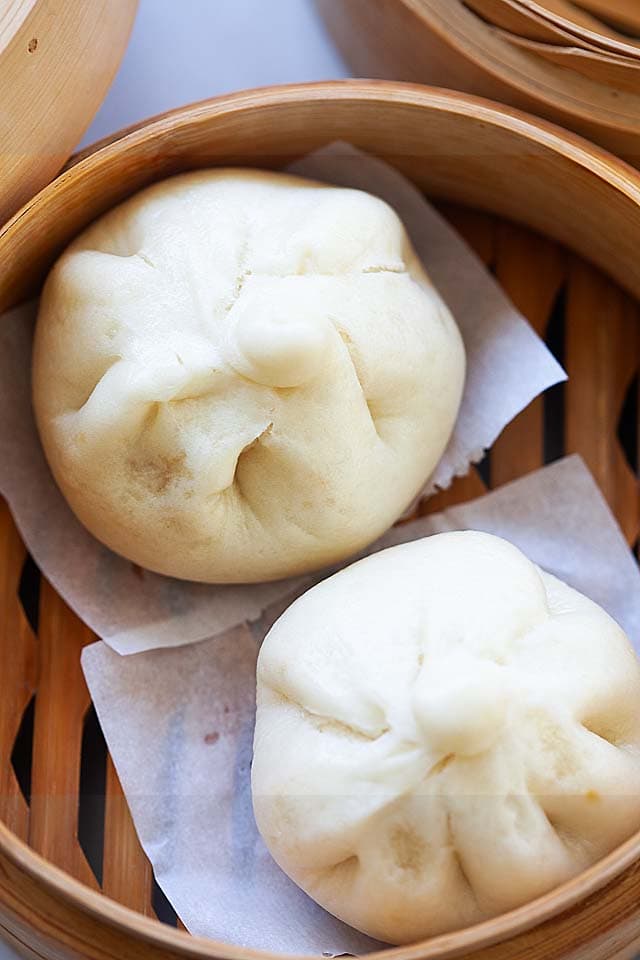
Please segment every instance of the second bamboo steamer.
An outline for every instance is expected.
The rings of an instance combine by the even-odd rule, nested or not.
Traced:
[[[362,76],[397,79],[433,84],[485,96],[539,115],[584,136],[640,168],[640,70],[631,66],[622,87],[605,81],[610,70],[615,78],[621,66],[613,49],[607,50],[603,33],[603,50],[594,52],[593,70],[585,73],[584,52],[576,35],[568,33],[568,39],[551,42],[552,30],[561,30],[552,18],[538,25],[546,37],[521,37],[512,25],[509,31],[479,14],[476,0],[466,4],[463,0],[345,0],[315,0],[332,35],[355,74]],[[583,54],[575,63],[567,63],[567,54],[580,50]],[[547,49],[540,52],[526,43],[545,42]],[[512,4],[512,13],[523,14],[524,4]]]

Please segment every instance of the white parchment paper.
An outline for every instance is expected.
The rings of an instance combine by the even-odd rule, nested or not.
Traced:
[[[256,829],[251,807],[250,782],[257,643],[245,626],[197,644],[121,657],[101,641],[83,650],[85,676],[142,843],[162,888],[189,931],[231,943],[287,953],[362,953],[379,946],[330,916],[298,889],[272,861]],[[580,458],[573,456],[471,502],[389,531],[381,547],[447,530],[472,528],[504,536],[521,548],[533,560],[601,604],[622,625],[640,651],[640,574],[632,554],[608,507]]]
[[[292,595],[313,581],[309,577],[269,584],[214,586],[183,582],[144,571],[102,546],[75,519],[52,479],[38,441],[30,405],[30,363],[32,331],[37,305],[32,303],[0,317],[0,491],[8,501],[25,542],[41,570],[80,617],[115,650],[122,654],[194,642],[259,617],[266,606]],[[304,159],[294,170],[300,173],[377,192],[398,209],[428,272],[452,309],[464,337],[468,363],[467,382],[460,415],[449,447],[431,482],[445,487],[456,473],[465,472],[506,425],[537,394],[566,376],[538,337],[511,304],[474,254],[408,181],[386,165],[343,144],[336,144]]]
[[[392,205],[403,221],[416,251],[433,283],[455,317],[464,341],[468,363],[466,384],[456,427],[443,457],[426,486],[426,492],[448,487],[454,477],[467,473],[470,462],[477,462],[509,422],[539,393],[551,386],[550,375],[557,381],[567,379],[559,365],[553,370],[549,364],[550,357],[540,350],[541,342],[526,320],[518,312],[483,263],[454,229],[425,199],[414,185],[390,165],[343,142],[336,142],[311,154],[289,168],[291,172],[346,187],[362,189],[378,196]]]

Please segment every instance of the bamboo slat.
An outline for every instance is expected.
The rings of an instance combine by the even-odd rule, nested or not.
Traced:
[[[493,218],[486,214],[448,203],[440,203],[439,209],[453,227],[460,233],[482,262],[489,268],[493,265],[495,254],[496,226]],[[472,468],[466,476],[455,479],[449,488],[420,503],[417,510],[417,515],[426,515],[439,512],[448,508],[483,495],[486,491],[486,486],[476,468]]]
[[[103,878],[102,887],[105,894],[122,904],[147,916],[155,916],[151,901],[153,879],[153,873],[149,862],[141,848],[124,794],[113,763],[109,757],[107,764]]]
[[[625,457],[617,436],[618,421],[629,385],[638,368],[638,306],[598,271],[573,258],[570,263],[567,293],[567,345],[566,365],[569,378],[566,390],[566,438],[567,452],[579,452],[587,463],[618,519],[629,542],[633,545],[638,537],[638,479]]]
[[[41,591],[39,641],[39,680],[36,701],[33,750],[32,789],[29,841],[34,850],[89,886],[97,888],[97,882],[78,841],[78,820],[81,754],[84,718],[90,701],[80,664],[80,654],[83,647],[96,639],[89,630],[72,612],[49,584],[43,579]]]
[[[0,499],[0,661],[3,679],[0,712],[0,817],[19,838],[27,839],[29,812],[26,798],[22,794],[11,761],[11,756],[22,718],[36,687],[36,658],[35,639],[18,599],[18,588],[26,553],[4,500]]]
[[[559,247],[550,241],[503,222],[499,227],[497,239],[496,276],[513,303],[522,313],[541,337],[545,337],[553,308],[562,288],[565,277],[565,254]],[[538,397],[503,431],[491,450],[491,486],[499,486],[542,466],[544,462],[544,398]]]

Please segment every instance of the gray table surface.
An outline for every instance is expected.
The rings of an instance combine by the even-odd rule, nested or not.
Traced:
[[[276,83],[319,80],[349,76],[348,71],[324,30],[310,0],[144,0],[140,0],[139,10],[129,46],[111,89],[82,142],[87,145],[131,123],[166,110],[232,90]],[[0,941],[0,960],[19,960],[13,950]]]

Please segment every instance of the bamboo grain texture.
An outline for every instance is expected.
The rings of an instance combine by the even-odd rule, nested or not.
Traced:
[[[0,9],[0,224],[4,221],[60,170],[88,127],[110,85],[125,49],[137,7],[136,0],[37,0],[1,0]]]
[[[553,43],[567,46],[571,46],[571,36],[563,32],[553,24],[530,11],[524,10],[516,3],[506,0],[465,0],[465,5],[479,15],[489,23],[521,38],[544,43]]]
[[[640,8],[635,0],[578,0],[580,6],[605,19],[618,24],[627,29],[640,35]]]
[[[618,39],[623,39],[617,31],[612,30],[604,21],[588,13],[587,4],[578,5],[571,0],[544,0],[544,6],[546,10],[561,17],[589,30]],[[521,0],[521,4],[526,8],[529,4],[528,0]]]
[[[609,53],[604,53],[587,48],[552,45],[525,39],[499,30],[499,35],[507,42],[551,63],[584,76],[614,90],[627,90],[635,93],[640,87],[640,59],[632,61],[628,58]]]
[[[0,818],[20,839],[27,839],[29,830],[29,807],[21,792],[15,772],[9,760],[23,715],[34,693],[37,681],[36,668],[36,639],[27,621],[24,611],[17,600],[20,577],[25,559],[26,553],[5,502],[0,499],[0,661],[3,665],[3,692],[0,709]]]
[[[103,880],[102,887],[105,894],[127,907],[149,917],[155,916],[152,904],[152,893],[153,875],[151,866],[141,847],[125,797],[113,763],[109,756],[107,763]]]
[[[520,3],[522,7],[558,26],[572,33],[578,43],[590,44],[600,48],[607,49],[618,54],[635,58],[639,57],[640,46],[634,38],[609,29],[602,20],[595,29],[581,22],[581,18],[572,12],[567,16],[562,12],[558,12],[554,3],[549,3],[549,0],[509,0],[509,2]],[[575,9],[572,5],[571,10]]]

